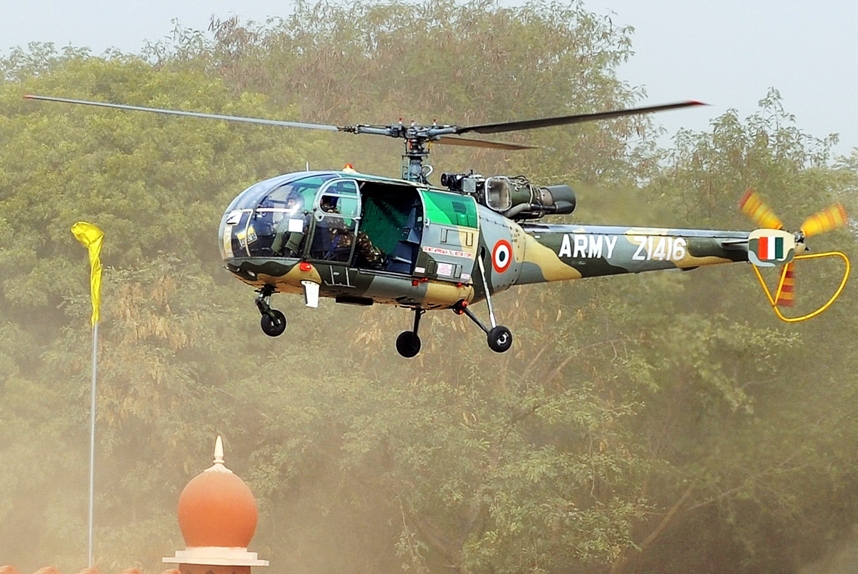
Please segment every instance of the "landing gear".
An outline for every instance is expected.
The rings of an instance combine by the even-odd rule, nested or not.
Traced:
[[[410,331],[404,331],[400,333],[396,340],[396,348],[399,354],[406,358],[411,358],[417,355],[421,348],[421,342],[417,333],[421,316],[425,313],[425,309],[414,309],[414,318],[413,329]]]
[[[270,297],[275,292],[275,288],[270,285],[266,285],[257,290],[258,294],[256,304],[261,314],[260,326],[264,333],[271,337],[275,337],[279,336],[285,331],[287,323],[285,315],[280,310],[270,308]]]
[[[498,353],[506,352],[512,346],[513,338],[510,329],[504,326],[498,325],[495,322],[494,314],[490,313],[492,328],[486,327],[474,314],[468,307],[468,303],[463,300],[457,303],[452,309],[458,315],[464,314],[469,318],[487,334],[487,342],[489,347],[494,351]]]
[[[483,284],[485,291],[485,295],[490,317],[491,329],[487,328],[473,313],[468,307],[468,301],[462,300],[455,304],[452,309],[457,315],[465,314],[486,333],[488,346],[494,351],[498,353],[506,352],[511,347],[513,339],[511,332],[507,327],[503,326],[497,325],[492,305],[490,289],[485,277],[485,273],[482,256],[477,258],[477,262]]]
[[[488,346],[494,351],[498,353],[506,352],[512,346],[512,335],[510,330],[504,326],[495,326],[487,332],[487,338]]]
[[[421,348],[421,342],[419,336],[415,333],[411,331],[404,331],[396,338],[396,348],[400,355],[406,358],[411,358],[417,355]]]
[[[280,311],[272,308],[269,313],[261,315],[261,328],[265,334],[271,337],[276,337],[281,335],[286,329],[286,319],[284,314]]]

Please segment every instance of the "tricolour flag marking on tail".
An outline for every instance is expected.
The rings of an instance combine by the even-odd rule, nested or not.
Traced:
[[[782,237],[762,237],[759,241],[759,259],[766,261],[778,261],[784,258],[784,241]]]
[[[791,233],[785,231],[772,229],[759,229],[749,234],[748,251],[748,258],[755,265],[762,267],[772,267],[778,264],[788,263],[794,258],[796,245],[795,238]]]

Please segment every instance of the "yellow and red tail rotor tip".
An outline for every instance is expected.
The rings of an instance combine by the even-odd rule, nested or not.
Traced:
[[[847,221],[847,214],[843,204],[836,203],[807,218],[800,228],[802,233],[807,237],[813,236],[844,226]]]
[[[771,229],[783,229],[783,222],[777,217],[771,209],[753,189],[749,188],[740,200],[739,205],[742,212],[751,218],[751,220],[761,227]]]

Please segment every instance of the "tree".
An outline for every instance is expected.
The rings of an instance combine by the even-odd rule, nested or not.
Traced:
[[[209,464],[214,435],[225,435],[228,465],[249,482],[259,501],[262,518],[253,550],[294,572],[373,571],[405,567],[424,572],[562,572],[796,569],[841,532],[855,509],[854,419],[854,297],[848,293],[821,320],[783,328],[752,298],[757,288],[740,266],[529,287],[497,296],[495,309],[517,336],[509,354],[488,353],[482,332],[451,312],[427,315],[421,328],[425,349],[413,362],[399,359],[390,343],[410,318],[392,309],[336,307],[305,311],[296,297],[277,301],[295,325],[276,341],[260,335],[251,292],[219,271],[214,230],[229,199],[255,181],[306,165],[339,167],[355,149],[315,132],[272,132],[267,128],[24,102],[23,92],[47,93],[152,106],[324,122],[390,122],[390,111],[474,123],[617,107],[633,103],[637,93],[617,80],[614,69],[629,53],[628,35],[574,3],[501,8],[485,2],[300,5],[285,19],[261,25],[215,20],[210,33],[180,30],[172,43],[154,45],[140,57],[119,54],[104,58],[42,46],[3,59],[0,171],[0,318],[0,364],[8,374],[0,389],[0,452],[7,466],[0,482],[0,555],[34,570],[49,551],[63,571],[79,567],[84,527],[89,338],[86,258],[67,230],[80,218],[98,223],[106,232],[99,414],[98,566],[111,569],[135,560],[149,568],[181,546],[172,511],[180,487]],[[732,208],[746,186],[754,183],[783,213],[810,214],[836,197],[849,204],[858,177],[853,157],[829,167],[828,145],[801,133],[772,92],[756,115],[742,122],[731,112],[716,120],[711,133],[682,133],[658,171],[659,152],[633,141],[648,128],[637,120],[511,135],[512,140],[553,145],[549,151],[507,159],[452,150],[439,160],[580,182],[581,207],[571,220],[746,229]],[[360,148],[361,169],[390,172],[390,144],[380,141]],[[801,297],[818,297],[837,270],[822,268],[800,285]],[[844,230],[823,241],[850,251],[855,238]]]
[[[640,434],[648,437],[651,455],[664,462],[648,478],[647,498],[655,505],[654,515],[636,527],[637,550],[629,550],[613,565],[616,572],[633,563],[639,568],[686,572],[689,567],[736,571],[738,561],[754,571],[796,568],[813,557],[824,540],[844,534],[843,516],[821,501],[830,495],[850,505],[856,469],[839,448],[857,440],[841,423],[853,415],[854,377],[850,376],[853,353],[847,342],[855,325],[848,320],[855,299],[846,295],[820,320],[782,329],[766,318],[764,306],[747,304],[755,280],[738,278],[738,270],[729,269],[729,282],[694,276],[693,309],[660,319],[647,318],[650,331],[655,334],[643,346],[658,352],[643,361],[654,384],[637,421]],[[817,140],[798,129],[773,90],[761,103],[761,111],[742,123],[732,111],[714,121],[712,133],[682,133],[661,176],[646,189],[647,196],[676,202],[680,217],[690,225],[708,226],[733,219],[732,204],[746,186],[754,184],[785,213],[815,212],[842,194],[843,169],[827,167],[829,141]],[[839,270],[799,263],[800,298],[818,301],[832,291]],[[838,232],[829,237],[809,240],[851,250],[855,238],[848,232]],[[812,523],[815,537],[800,525]],[[696,548],[692,555],[682,549]]]
[[[389,2],[297,3],[292,14],[261,24],[212,19],[213,41],[208,42],[196,32],[179,31],[173,46],[155,45],[149,56],[156,61],[215,71],[237,92],[248,89],[268,94],[274,104],[296,110],[291,119],[340,125],[355,123],[388,124],[399,118],[425,123],[433,121],[463,125],[608,110],[632,105],[641,94],[616,78],[616,68],[630,56],[630,28],[615,28],[610,20],[587,11],[581,2],[529,2],[517,7],[500,7],[488,0],[410,3],[394,0]],[[538,145],[540,149],[505,161],[496,152],[435,149],[439,165],[473,167],[479,171],[524,172],[539,178],[583,180],[628,176],[629,138],[648,134],[650,123],[646,118],[626,118],[621,120],[507,135],[509,140]],[[389,159],[397,149],[383,140],[352,144],[325,164],[351,162],[363,170],[398,175],[398,169]]]

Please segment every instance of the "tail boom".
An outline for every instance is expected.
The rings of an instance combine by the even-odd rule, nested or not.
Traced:
[[[685,229],[637,228],[608,226],[526,225],[522,228],[528,234],[522,255],[524,261],[516,284],[523,284],[670,269],[691,269],[702,266],[747,261],[749,232]]]

